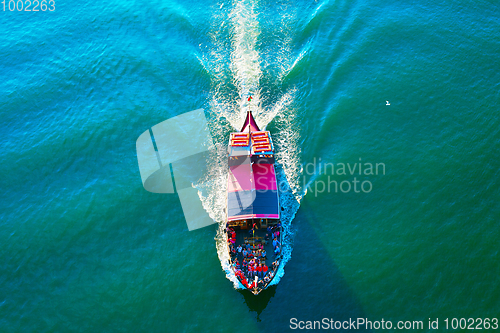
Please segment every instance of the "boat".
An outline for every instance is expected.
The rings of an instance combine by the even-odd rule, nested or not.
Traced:
[[[226,227],[224,231],[231,269],[243,287],[256,295],[268,287],[276,276],[282,257],[282,226],[280,220],[280,211],[278,185],[276,180],[274,148],[270,132],[259,128],[251,111],[247,111],[246,119],[240,131],[231,133],[229,138],[228,151],[227,203],[226,212]]]

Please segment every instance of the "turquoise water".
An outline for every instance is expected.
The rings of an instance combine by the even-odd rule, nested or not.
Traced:
[[[493,1],[456,2],[448,1],[240,1],[226,2],[149,2],[57,3],[55,12],[0,12],[0,101],[2,162],[0,166],[0,332],[234,332],[280,332],[290,330],[290,318],[305,320],[364,318],[372,320],[423,320],[426,332],[428,319],[440,318],[440,330],[444,330],[444,318],[500,318],[499,256],[500,184],[499,158],[500,144],[500,42],[498,4]],[[159,122],[191,110],[205,108],[216,143],[225,143],[232,126],[239,126],[244,113],[242,102],[248,94],[254,94],[257,121],[271,131],[277,150],[280,180],[286,179],[291,191],[280,198],[291,226],[287,244],[290,257],[280,282],[258,297],[235,289],[225,275],[216,247],[216,225],[188,232],[177,195],[148,193],[142,187],[134,143],[141,133]],[[222,215],[220,204],[224,188],[213,185],[203,199],[208,212],[216,219]],[[385,172],[350,175],[348,167],[358,163],[383,164]],[[354,178],[371,191],[334,191],[334,182],[354,185]],[[215,174],[223,169],[215,162],[210,166]],[[330,182],[331,192],[320,190]],[[337,171],[343,163],[347,174]]]

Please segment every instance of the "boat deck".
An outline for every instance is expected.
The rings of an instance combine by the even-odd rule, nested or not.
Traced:
[[[234,248],[237,249],[238,245],[244,245],[246,240],[247,241],[252,244],[252,240],[259,242],[265,241],[264,246],[266,253],[266,258],[260,260],[263,261],[268,268],[266,275],[271,279],[267,282],[261,282],[264,281],[264,277],[259,278],[259,284],[257,288],[251,288],[252,293],[257,294],[262,290],[265,289],[275,276],[276,270],[280,263],[280,255],[276,256],[274,253],[274,249],[272,235],[273,231],[268,231],[266,227],[256,229],[254,233],[251,229],[246,229],[246,222],[244,228],[232,227],[236,234],[236,240],[235,238]],[[236,255],[232,255],[230,262],[232,266],[234,259],[237,258],[240,265],[240,269],[248,281],[253,281],[256,279],[250,273],[243,268],[243,254],[236,251]],[[278,230],[282,232],[280,225],[278,228],[274,228],[275,231]],[[266,241],[266,234],[269,234],[269,240]],[[276,260],[276,265],[273,270],[273,264]],[[226,234],[229,240],[231,236]],[[281,237],[277,240],[281,243]],[[230,243],[228,243],[228,247],[230,247]],[[254,258],[250,256],[249,259]]]
[[[273,262],[277,258],[275,258],[273,246],[272,241],[272,231],[269,235],[269,240],[264,246],[266,253],[266,257],[265,262],[268,267],[271,267]],[[253,237],[252,236],[251,230],[237,230],[236,233],[236,240],[235,244],[236,248],[240,243],[241,245],[245,244],[245,238]],[[265,238],[267,232],[266,228],[256,230],[255,235],[257,237]],[[243,256],[241,253],[237,253],[237,258],[239,263],[242,264]]]

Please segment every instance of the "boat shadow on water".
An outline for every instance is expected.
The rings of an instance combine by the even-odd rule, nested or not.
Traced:
[[[277,285],[272,285],[267,288],[261,292],[257,295],[254,295],[251,291],[247,290],[237,290],[244,298],[245,303],[248,307],[250,311],[257,313],[257,321],[260,322],[260,314],[265,310],[268,305],[270,301],[276,294]]]
[[[285,273],[277,285],[270,286],[258,295],[254,295],[248,290],[239,290],[250,311],[256,313],[256,320],[258,324],[259,332],[273,332],[294,331],[291,327],[291,318],[304,321],[320,321],[325,318],[341,321],[367,317],[360,302],[311,225],[311,221],[315,220],[314,213],[307,209],[307,203],[303,203],[294,221],[296,232],[291,260],[285,265]],[[362,328],[357,331],[371,331]]]

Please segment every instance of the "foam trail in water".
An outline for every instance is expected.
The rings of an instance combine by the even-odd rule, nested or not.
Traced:
[[[249,106],[248,96],[252,95],[253,99],[251,103],[254,109],[259,107],[260,103],[259,83],[262,73],[260,66],[261,59],[256,49],[257,39],[260,33],[256,10],[254,2],[245,0],[236,2],[234,7],[230,14],[230,17],[234,28],[233,49],[231,56],[231,65],[234,76],[235,84],[238,88],[240,110],[243,110]],[[239,122],[236,126],[241,126]]]

